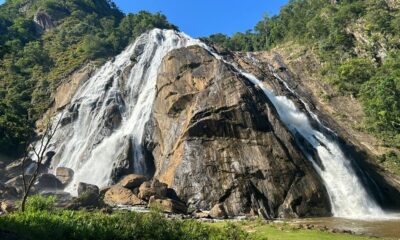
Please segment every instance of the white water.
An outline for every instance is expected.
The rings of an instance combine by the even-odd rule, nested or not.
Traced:
[[[78,119],[58,132],[56,138],[59,143],[56,159],[60,159],[58,166],[65,166],[73,169],[76,173],[74,180],[69,189],[73,193],[76,183],[83,182],[95,184],[101,187],[108,185],[113,165],[121,148],[128,139],[132,140],[135,152],[135,171],[141,173],[146,172],[143,168],[143,157],[141,153],[141,146],[146,123],[149,119],[155,96],[155,90],[157,74],[163,57],[170,51],[177,48],[192,45],[198,45],[208,50],[217,58],[224,61],[221,57],[216,54],[206,45],[181,33],[170,31],[153,30],[149,34],[142,36],[137,43],[129,47],[112,62],[108,62],[100,71],[82,86],[72,101],[71,105],[79,104],[79,114]],[[316,150],[325,169],[322,169],[308,156],[324,182],[331,200],[333,213],[335,217],[358,218],[380,218],[384,216],[384,212],[369,196],[337,143],[328,139],[325,135],[312,127],[306,114],[297,109],[294,103],[284,96],[277,96],[270,90],[265,87],[262,82],[252,75],[244,72],[234,66],[238,71],[255,85],[260,87],[276,108],[281,119],[294,134],[301,134]],[[116,72],[124,69],[131,63],[130,57],[142,42],[146,44],[142,55],[138,58],[138,62],[132,69],[125,88],[127,95],[122,125],[109,136],[104,136],[99,133],[99,128],[104,122],[103,116],[107,100],[121,101],[120,78]],[[110,77],[114,77],[111,89],[106,91],[106,87]],[[98,144],[98,138],[103,140]],[[93,105],[97,106],[93,111]]]
[[[155,88],[158,71],[162,60],[167,53],[174,49],[189,46],[198,42],[183,34],[172,31],[164,31],[156,29],[140,37],[135,44],[130,46],[113,60],[108,62],[80,88],[71,102],[71,106],[77,105],[79,113],[78,118],[71,124],[59,129],[55,138],[57,167],[61,166],[70,168],[75,171],[74,180],[67,190],[74,194],[76,190],[76,183],[83,182],[93,184],[102,187],[109,185],[113,165],[118,155],[122,154],[121,150],[128,140],[132,141],[135,159],[134,168],[136,173],[145,173],[144,164],[144,159],[141,146],[145,129],[145,125],[149,120],[156,92]],[[102,130],[105,121],[104,116],[109,102],[116,102],[120,107],[123,113],[121,126],[110,135],[106,134]],[[144,45],[143,52],[136,60],[137,62],[131,70],[129,77],[125,84],[124,91],[121,90],[121,78],[119,73],[132,63],[130,57]],[[123,100],[122,94],[126,96]]]

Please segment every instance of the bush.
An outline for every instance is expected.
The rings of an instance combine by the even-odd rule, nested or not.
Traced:
[[[40,195],[35,195],[28,197],[26,204],[26,211],[30,212],[45,211],[53,211],[55,205],[56,199],[54,196],[44,197]]]
[[[361,88],[362,84],[368,81],[373,75],[375,71],[375,67],[371,61],[367,59],[363,58],[353,58],[355,59],[350,59],[345,62],[338,67],[337,72],[337,78],[335,78],[334,83],[338,86],[340,91],[350,93],[356,95],[358,94]]]

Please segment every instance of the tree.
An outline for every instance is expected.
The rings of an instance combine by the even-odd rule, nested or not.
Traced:
[[[24,189],[24,191],[21,203],[21,211],[24,212],[25,210],[27,200],[31,191],[33,185],[37,179],[46,156],[50,143],[56,132],[61,122],[62,114],[54,126],[49,120],[47,123],[45,129],[42,135],[38,141],[36,147],[32,143],[28,143],[28,147],[26,149],[22,162],[22,174]],[[25,165],[29,157],[29,152],[32,152],[36,158],[35,168],[33,172],[32,176],[27,179],[25,172]]]

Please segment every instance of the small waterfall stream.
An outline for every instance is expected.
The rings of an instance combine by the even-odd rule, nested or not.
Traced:
[[[145,124],[149,120],[156,91],[155,87],[159,68],[164,57],[171,50],[192,45],[198,45],[206,49],[217,58],[231,65],[246,78],[261,89],[274,105],[281,119],[295,136],[299,135],[315,149],[321,161],[323,168],[305,151],[304,152],[311,161],[324,182],[331,200],[333,215],[337,217],[356,218],[380,218],[385,214],[373,199],[369,196],[352,168],[351,163],[345,156],[337,143],[331,140],[321,132],[313,128],[306,114],[300,111],[292,101],[284,96],[277,96],[258,79],[251,74],[244,72],[215,53],[205,44],[184,34],[169,30],[160,30],[156,29],[142,36],[112,61],[107,63],[79,89],[71,103],[71,108],[79,114],[72,123],[60,129],[55,138],[57,166],[65,166],[73,169],[76,174],[73,182],[69,187],[69,191],[74,192],[77,182],[85,182],[95,184],[101,187],[108,185],[116,155],[121,154],[121,148],[127,140],[132,142],[134,153],[134,168],[136,173],[146,173],[143,163],[143,155],[141,146],[145,129]],[[120,127],[110,133],[104,127],[104,115],[111,103],[116,104],[122,113],[122,122]],[[131,70],[122,90],[121,72],[132,63],[131,55],[137,55],[136,63]]]

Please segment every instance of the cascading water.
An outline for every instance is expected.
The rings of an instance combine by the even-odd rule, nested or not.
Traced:
[[[366,191],[337,143],[331,140],[323,133],[313,128],[306,114],[300,111],[292,101],[283,96],[277,96],[253,75],[242,71],[234,65],[227,62],[206,45],[181,33],[169,30],[160,30],[156,29],[140,37],[135,44],[130,46],[113,61],[107,63],[79,89],[72,101],[70,109],[63,111],[67,114],[72,109],[77,115],[71,124],[61,128],[55,137],[56,154],[55,158],[57,165],[72,168],[76,174],[69,190],[73,193],[76,183],[85,182],[95,184],[101,187],[109,184],[111,172],[117,155],[122,154],[120,149],[129,139],[132,143],[134,155],[134,169],[136,173],[146,173],[141,147],[146,123],[149,119],[155,97],[157,73],[162,60],[167,53],[174,49],[191,45],[198,45],[206,49],[217,58],[231,65],[256,86],[260,87],[276,108],[281,119],[295,136],[300,135],[315,149],[324,168],[322,168],[304,151],[311,161],[323,180],[331,199],[333,215],[338,217],[357,218],[381,217],[385,214]],[[106,131],[104,115],[111,103],[115,103],[123,114],[121,125],[115,131]],[[121,81],[121,72],[133,63],[131,59],[133,55],[137,57],[126,82]]]
[[[174,49],[189,46],[197,43],[197,41],[183,34],[172,31],[164,31],[157,29],[141,36],[134,44],[130,46],[113,60],[108,62],[80,88],[72,100],[69,109],[65,110],[62,116],[75,114],[74,120],[66,126],[59,129],[54,138],[55,151],[57,154],[54,158],[57,165],[73,169],[75,173],[74,179],[67,190],[74,194],[77,183],[82,182],[94,184],[100,187],[107,186],[110,182],[110,178],[116,157],[122,153],[123,147],[127,141],[131,141],[134,157],[134,169],[136,173],[146,174],[143,152],[141,147],[146,124],[150,117],[156,90],[155,88],[158,70],[165,55]],[[106,115],[112,105],[117,107],[119,112],[123,112],[120,126],[115,131],[111,131],[106,128]],[[122,80],[121,72],[132,64],[134,64],[126,81]],[[134,55],[136,59],[132,59]]]
[[[255,85],[259,87],[270,100],[276,109],[281,119],[292,133],[296,137],[299,133],[302,138],[300,141],[306,140],[316,151],[323,167],[320,166],[307,151],[306,149],[301,147],[304,153],[312,163],[324,182],[331,200],[332,208],[332,212],[335,217],[362,219],[371,218],[384,218],[387,216],[377,203],[368,194],[357,175],[353,169],[350,162],[345,156],[337,142],[331,140],[323,133],[313,128],[306,114],[300,111],[290,99],[284,96],[277,96],[252,74],[244,72],[235,65],[226,61],[220,56],[213,52],[207,45],[200,44],[213,54],[217,58],[232,66]],[[322,125],[317,115],[310,110],[307,104],[303,102],[311,117],[315,119],[321,127],[331,131],[330,129]],[[272,71],[274,75],[279,81],[283,82],[288,89],[293,92],[281,78]]]

